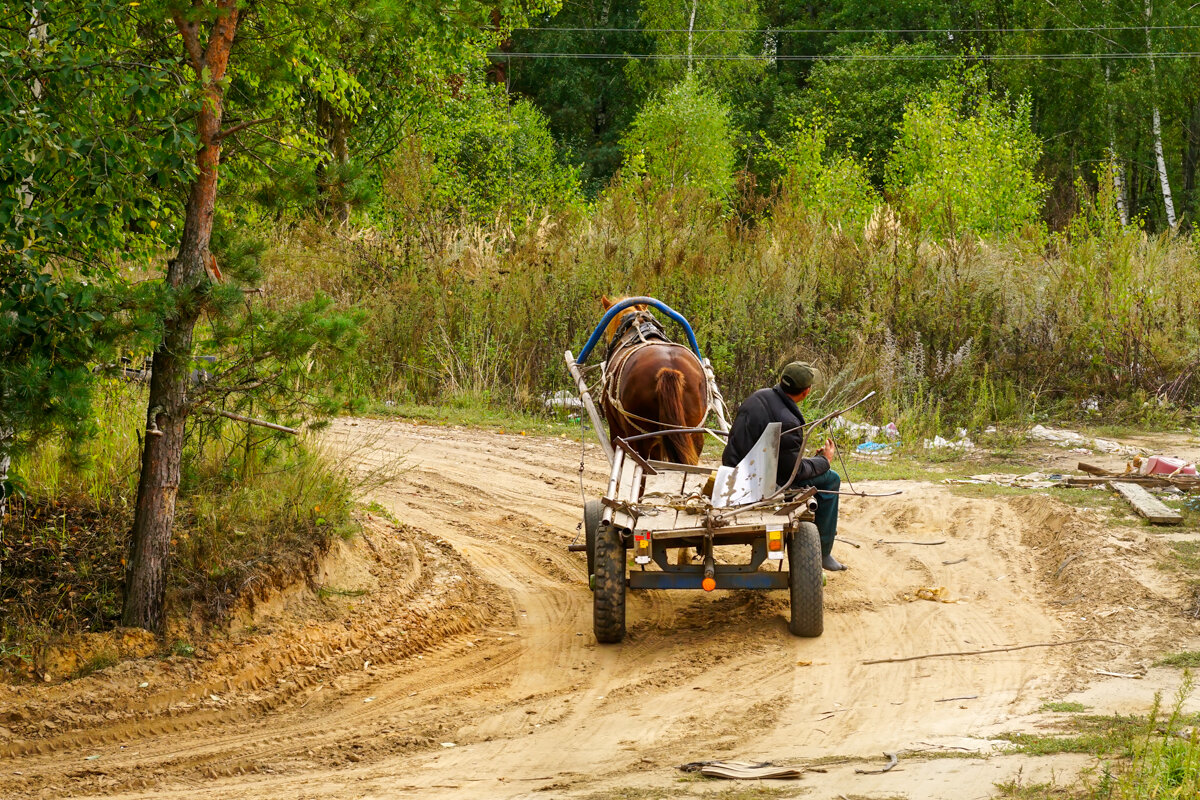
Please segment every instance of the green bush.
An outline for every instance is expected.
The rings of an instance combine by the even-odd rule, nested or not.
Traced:
[[[793,118],[824,119],[829,143],[840,150],[854,153],[875,184],[882,185],[884,167],[906,107],[909,103],[932,90],[948,71],[948,63],[929,59],[941,51],[933,42],[891,43],[879,39],[838,48],[835,59],[817,62],[808,76],[804,90],[790,103],[783,103]]]
[[[886,167],[886,184],[924,229],[944,238],[965,231],[996,234],[1014,231],[1037,221],[1047,187],[1033,172],[1041,153],[1041,144],[1030,128],[1031,103],[1026,96],[1012,105],[991,96],[984,85],[984,72],[974,68],[964,71],[958,80],[943,81],[936,91],[908,105]]]
[[[730,196],[734,185],[733,175],[735,156],[734,131],[730,121],[728,108],[706,89],[694,75],[688,75],[669,90],[651,100],[641,109],[623,140],[625,180],[642,180],[651,193],[656,195],[685,188],[699,188],[722,202]]]
[[[848,153],[827,153],[827,131],[820,121],[808,122],[797,119],[788,145],[772,149],[771,157],[783,173],[779,185],[786,200],[775,207],[777,218],[781,208],[794,207],[811,211],[828,222],[860,232],[880,200],[862,164]]]
[[[431,177],[439,201],[480,221],[494,220],[498,215],[508,219],[520,219],[545,207],[569,204],[580,200],[578,170],[563,161],[551,134],[546,116],[527,100],[511,102],[503,88],[468,85],[460,101],[449,105],[432,122],[432,130],[422,141],[434,165]]]

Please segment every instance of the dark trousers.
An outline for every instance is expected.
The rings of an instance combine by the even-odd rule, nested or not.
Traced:
[[[820,537],[822,556],[830,556],[836,535],[838,515],[839,495],[835,493],[840,489],[840,475],[831,469],[810,480],[796,484],[801,487],[813,486],[819,490],[816,495],[817,507],[815,514],[815,523]]]

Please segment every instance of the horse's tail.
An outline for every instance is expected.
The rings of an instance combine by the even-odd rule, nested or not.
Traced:
[[[684,375],[680,370],[663,367],[656,374],[656,391],[659,408],[659,421],[682,428],[688,426],[683,405],[684,383]],[[674,461],[678,463],[695,464],[700,461],[691,434],[671,434],[664,437],[664,444],[674,451]]]

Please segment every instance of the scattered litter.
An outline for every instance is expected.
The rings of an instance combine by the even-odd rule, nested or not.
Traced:
[[[365,703],[369,703],[375,701],[375,696],[371,696],[366,698],[362,701]]]
[[[916,545],[933,546],[945,544],[946,540],[931,541],[925,542],[919,541],[897,540],[884,540],[877,540],[876,544],[893,545],[905,544],[912,545]]]
[[[858,445],[855,449],[856,453],[862,455],[887,455],[893,453],[896,443],[883,443],[872,441],[868,441]]]
[[[855,774],[880,774],[888,772],[898,764],[898,757],[896,753],[890,752],[885,752],[884,755],[889,759],[889,763],[880,769],[874,770],[855,769]]]
[[[849,435],[852,438],[861,438],[867,440],[873,440],[881,438],[895,442],[899,440],[900,434],[898,428],[894,422],[890,422],[883,426],[854,422],[843,417],[837,417],[830,422],[831,428]]]
[[[147,688],[149,685],[149,683],[144,681],[139,684],[139,688]]]
[[[1124,446],[1117,442],[1104,439],[1087,437],[1074,431],[1050,428],[1040,425],[1035,425],[1030,431],[1031,438],[1050,442],[1066,448],[1082,448],[1100,451],[1105,453],[1127,455],[1131,456],[1138,455],[1140,451],[1135,448]]]
[[[444,748],[453,748],[457,746],[455,742],[442,742],[441,745]]]
[[[975,449],[975,445],[972,440],[968,438],[966,429],[960,428],[956,433],[957,438],[953,440],[949,440],[937,434],[932,440],[925,439],[923,444],[925,449],[946,449],[967,451]]]
[[[731,779],[796,779],[802,776],[804,770],[791,767],[776,766],[769,762],[709,761],[699,761],[680,765],[679,770],[689,773],[699,772],[702,776]]]
[[[967,561],[968,559],[967,557],[963,557],[956,560],[943,561],[942,564],[947,566],[962,563]]]
[[[1097,674],[1112,677],[1134,679],[1142,679],[1144,676],[1140,674],[1120,673],[1098,669],[1093,670]]]
[[[1197,470],[1196,465],[1179,458],[1156,455],[1143,459],[1139,456],[1135,456],[1129,467],[1136,470],[1140,475],[1162,475],[1172,477],[1177,475],[1196,476]]]
[[[1025,475],[1005,473],[985,474],[973,475],[966,478],[955,478],[942,480],[947,484],[972,485],[994,485],[1018,488],[1040,489],[1053,487],[1060,484],[1063,479],[1062,475],[1055,473],[1032,472]]]
[[[910,594],[907,593],[902,596],[904,600],[911,602],[918,600],[924,600],[949,604],[960,602],[959,600],[950,599],[948,590],[944,587],[920,587]]]
[[[560,390],[552,394],[548,394],[543,397],[543,405],[548,410],[567,410],[574,411],[583,409],[583,403],[579,396],[566,390]]]
[[[980,695],[972,695],[970,696],[962,696],[939,699],[934,702],[946,702],[966,700],[977,699]]]
[[[100,758],[100,755],[92,755],[85,757],[85,760],[92,761],[92,760],[96,760]]]

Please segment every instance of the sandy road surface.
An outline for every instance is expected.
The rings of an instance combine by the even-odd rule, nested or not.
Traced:
[[[853,568],[828,578],[825,635],[810,641],[787,635],[785,593],[642,592],[630,594],[629,636],[619,647],[594,644],[583,556],[565,551],[580,518],[579,445],[568,441],[365,420],[340,420],[328,435],[332,444],[363,470],[403,458],[403,471],[372,494],[406,526],[367,524],[363,542],[337,548],[315,581],[259,609],[254,626],[213,645],[197,659],[126,663],[65,686],[0,689],[0,798],[73,796],[275,798],[431,798],[604,797],[616,788],[651,787],[690,798],[707,787],[678,781],[677,763],[714,758],[768,759],[791,764],[826,764],[800,781],[818,798],[850,794],[959,798],[991,796],[994,783],[1023,769],[1027,780],[1081,763],[1016,758],[944,759],[946,753],[990,749],[987,736],[1036,721],[1041,703],[1094,682],[1093,669],[1136,670],[1155,649],[1176,649],[1197,631],[1179,612],[1183,589],[1151,565],[1159,546],[1149,535],[1110,534],[1099,518],[1035,494],[1014,499],[954,496],[945,486],[897,482],[901,497],[843,502],[842,538],[836,554]],[[864,665],[865,660],[1079,638],[1114,638],[1136,647],[1097,643],[978,656]],[[905,751],[904,768],[881,776],[854,773],[885,751]],[[601,457],[592,449],[582,481],[590,496],[599,494]],[[917,588],[945,586],[952,604],[908,599]]]

